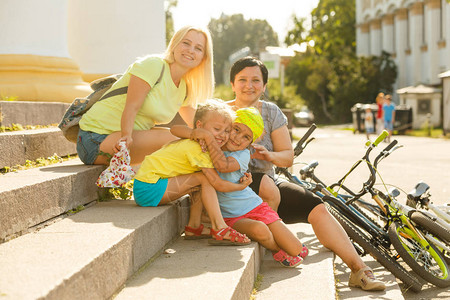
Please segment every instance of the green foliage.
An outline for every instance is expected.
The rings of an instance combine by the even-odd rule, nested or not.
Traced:
[[[281,91],[281,84],[279,79],[270,79],[267,86],[268,98],[269,100],[274,102],[281,108],[288,108],[292,109],[296,111],[300,110],[304,103],[303,99],[296,93],[296,87],[291,85],[284,86],[283,93]]]
[[[253,19],[245,20],[242,14],[227,15],[223,14],[217,19],[213,19],[209,22],[208,27],[212,35],[214,51],[214,70],[217,83],[224,83],[228,82],[229,65],[227,65],[229,56],[233,53],[245,47],[250,47],[252,53],[256,54],[267,46],[278,46],[278,36],[266,20]]]
[[[123,186],[122,187],[112,188],[109,189],[109,192],[115,199],[130,200],[133,194],[133,186],[134,180],[131,180]]]
[[[24,164],[22,165],[17,165],[12,167],[6,166],[0,169],[0,174],[8,173],[11,172],[15,172],[19,170],[29,169],[32,168],[45,166],[63,162],[73,158],[69,155],[62,157],[59,156],[55,153],[54,155],[46,158],[40,157],[42,158],[38,158],[34,161],[30,160],[26,160]]]
[[[232,90],[231,85],[221,84],[215,87],[214,96],[214,98],[220,99],[225,101],[232,100],[235,98],[234,92]]]
[[[166,42],[167,46],[174,33],[174,23],[172,14],[171,9],[177,6],[178,2],[178,0],[164,0],[165,9],[166,21]]]
[[[312,11],[312,27],[309,32],[305,32],[304,19],[293,19],[298,22],[288,34],[286,41],[292,43],[298,43],[306,41],[314,41],[314,46],[308,48],[305,53],[297,54],[286,69],[287,83],[296,87],[296,92],[301,95],[307,105],[313,112],[317,122],[326,123],[346,123],[351,121],[351,113],[350,108],[357,102],[369,103],[374,101],[376,95],[380,90],[391,91],[397,75],[397,69],[389,54],[384,52],[380,57],[357,57],[355,51],[355,3],[351,0],[320,0],[318,6]]]
[[[86,208],[82,205],[78,205],[77,207],[73,209],[68,211],[68,214],[72,215],[77,213],[85,209]]]

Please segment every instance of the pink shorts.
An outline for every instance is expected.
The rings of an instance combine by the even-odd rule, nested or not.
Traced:
[[[228,226],[233,227],[233,226],[237,221],[245,218],[255,220],[261,221],[267,225],[281,219],[277,213],[265,202],[263,202],[263,203],[244,215],[238,217],[232,218],[224,218],[224,220]]]

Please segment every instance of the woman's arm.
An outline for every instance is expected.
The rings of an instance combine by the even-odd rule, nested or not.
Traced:
[[[236,159],[232,157],[226,157],[221,149],[215,140],[214,137],[210,131],[200,128],[192,129],[184,125],[174,125],[170,130],[173,135],[182,138],[188,138],[197,141],[201,146],[204,151],[208,150],[214,166],[218,172],[227,173],[239,170],[240,166]],[[204,149],[205,145],[207,149]],[[201,142],[203,139],[204,143]]]
[[[234,183],[224,180],[220,178],[216,170],[211,168],[203,168],[202,171],[207,178],[210,183],[215,189],[216,191],[223,192],[230,192],[243,190],[246,187],[251,184],[252,180],[251,175],[248,173],[242,177],[239,183]]]
[[[178,112],[186,124],[191,128],[193,128],[193,122],[196,110],[196,109],[190,106],[181,106]]]
[[[133,142],[132,137],[132,133],[134,125],[135,118],[137,113],[142,106],[148,93],[150,92],[151,88],[147,82],[136,76],[131,75],[127,93],[126,102],[124,110],[122,113],[121,122],[121,139],[119,139],[115,146],[116,149],[119,150],[119,145],[118,145],[120,141],[125,141],[128,149]]]
[[[265,160],[271,162],[275,165],[279,167],[289,167],[293,165],[294,154],[289,133],[287,126],[283,126],[271,132],[271,139],[273,144],[274,150],[273,152],[267,150],[264,146],[256,144],[253,145],[255,152],[251,158],[256,159]]]

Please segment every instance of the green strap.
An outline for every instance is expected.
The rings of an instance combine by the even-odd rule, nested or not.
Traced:
[[[100,98],[98,101],[103,100],[107,98],[119,95],[126,94],[128,90],[128,86],[126,86],[124,87],[118,88],[109,92]],[[154,85],[153,88],[160,82],[164,73],[165,68],[165,64],[163,63],[162,69],[160,75]]]

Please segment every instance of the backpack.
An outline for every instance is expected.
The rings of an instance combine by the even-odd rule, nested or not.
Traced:
[[[61,130],[65,138],[73,143],[77,143],[77,139],[79,130],[79,122],[84,114],[97,102],[116,95],[126,94],[128,89],[127,86],[115,89],[105,94],[117,80],[118,80],[123,76],[120,74],[117,74],[98,79],[90,83],[90,87],[92,88],[93,92],[85,98],[76,98],[68,108],[58,126]],[[163,64],[160,75],[152,88],[161,81],[164,72],[165,64]]]

